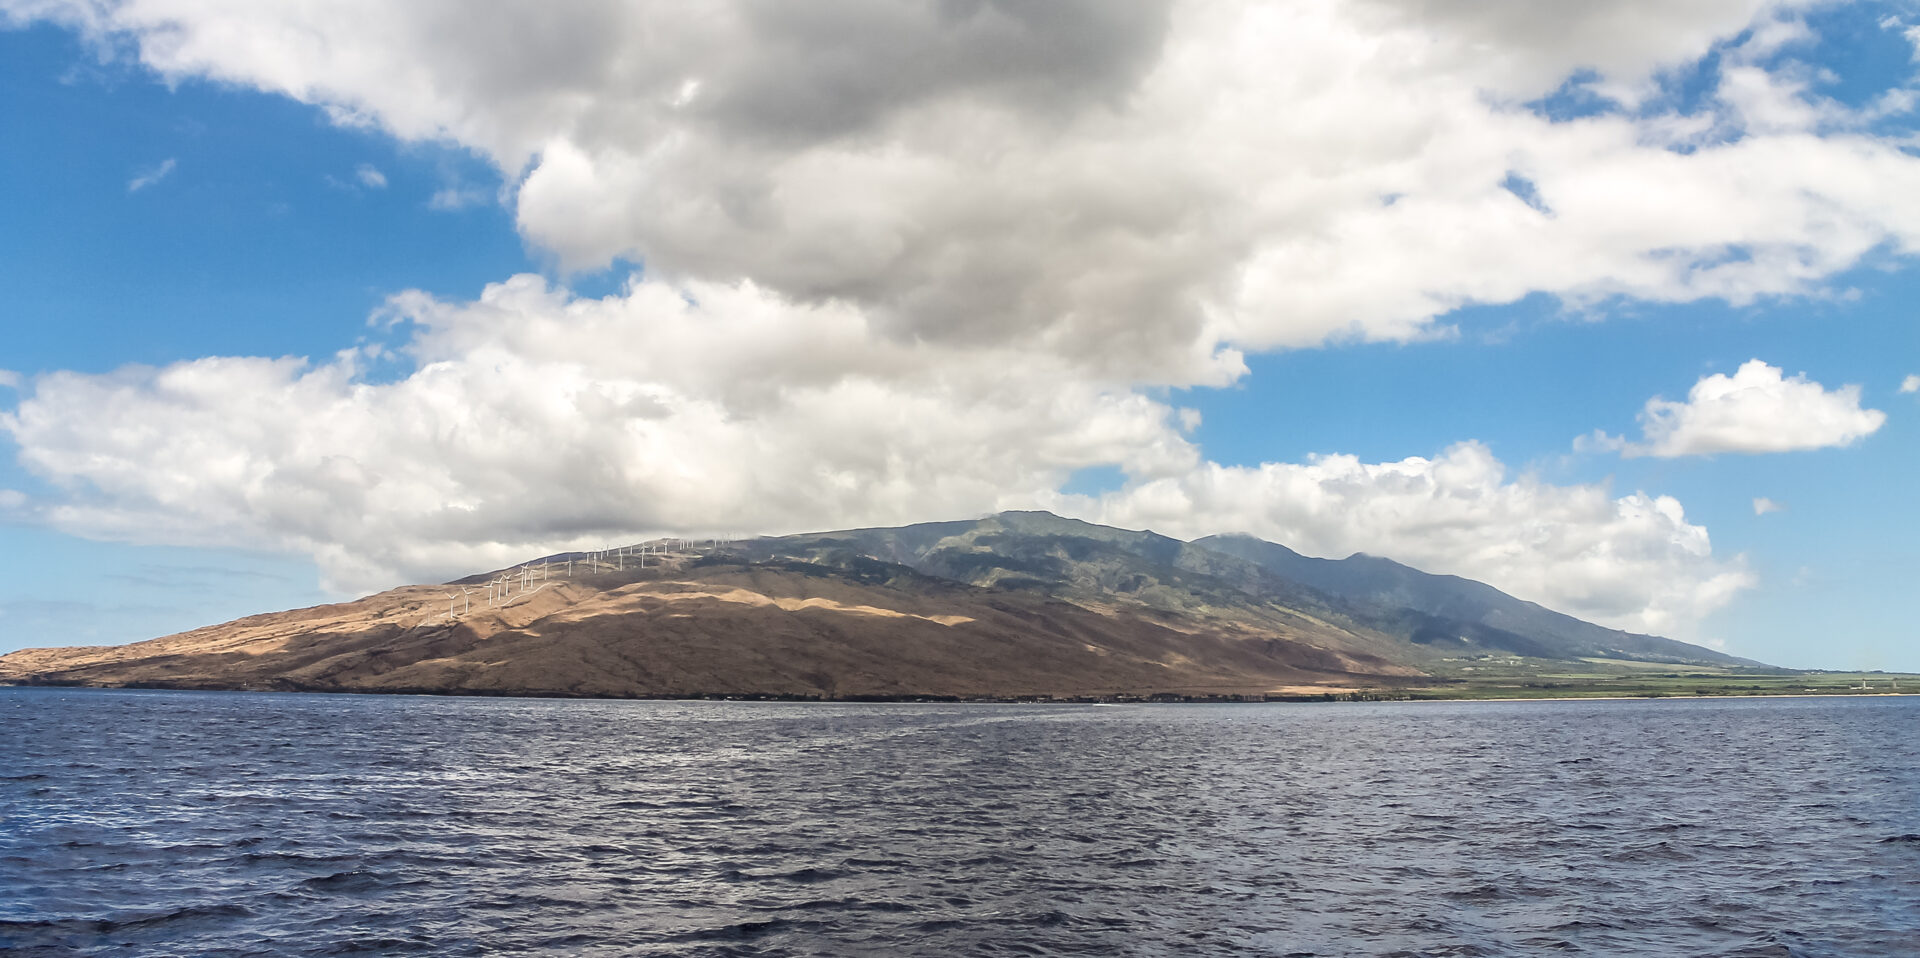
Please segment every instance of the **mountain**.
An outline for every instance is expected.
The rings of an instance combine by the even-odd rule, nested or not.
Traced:
[[[1239,537],[1188,542],[1037,513],[1015,511],[983,519],[757,539],[700,549],[660,540],[597,556],[563,554],[437,586],[408,586],[347,603],[258,616],[127,646],[25,650],[0,657],[0,682],[116,686],[625,697],[756,696],[803,698],[1269,696],[1418,686],[1445,663],[1492,653],[1568,659],[1592,655],[1688,662],[1736,661],[1706,650],[1644,635],[1599,642],[1592,635],[1623,636],[1506,596],[1482,584],[1406,569],[1308,559],[1276,545]]]
[[[1353,628],[1352,641],[1366,642],[1368,632],[1396,640],[1372,650],[1400,659],[1478,652],[1564,660],[1592,658],[1718,666],[1759,664],[1675,640],[1607,629],[1511,596],[1475,580],[1425,573],[1389,560],[1360,554],[1341,561],[1308,558],[1280,545],[1244,535],[1218,536],[1186,542],[1148,532],[1121,530],[1039,512],[1007,512],[982,520],[856,530],[757,541],[749,545],[764,555],[803,555],[824,562],[842,554],[872,554],[931,575],[987,587],[1043,589],[1084,603],[1127,602],[1169,611],[1233,617],[1275,607]]]
[[[1340,561],[1307,557],[1280,545],[1242,534],[1210,537],[1195,541],[1197,547],[1246,559],[1279,576],[1344,599],[1384,609],[1400,608],[1427,614],[1449,623],[1462,623],[1482,628],[1462,635],[1446,635],[1442,629],[1412,636],[1414,642],[1454,648],[1488,647],[1517,654],[1569,659],[1593,657],[1699,665],[1756,665],[1760,664],[1667,638],[1605,628],[1509,595],[1483,583],[1455,576],[1428,574],[1391,560],[1359,553]]]

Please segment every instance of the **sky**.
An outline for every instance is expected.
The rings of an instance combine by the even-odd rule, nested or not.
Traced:
[[[575,1],[474,10],[466,3],[0,0],[0,647],[116,643],[652,535],[773,534],[968,517],[1027,507],[1186,538],[1245,531],[1317,556],[1369,553],[1474,579],[1580,617],[1794,667],[1920,671],[1910,594],[1920,572],[1913,476],[1920,463],[1920,7],[1912,3],[1608,0],[1577,4],[1448,0],[1063,0]]]

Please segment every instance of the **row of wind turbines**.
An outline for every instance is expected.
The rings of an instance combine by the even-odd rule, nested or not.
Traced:
[[[503,607],[515,600],[541,591],[556,573],[566,578],[610,572],[624,571],[630,560],[638,570],[647,568],[649,558],[662,565],[671,555],[699,555],[705,542],[705,551],[713,555],[738,540],[730,536],[718,535],[702,539],[668,538],[598,550],[590,550],[564,560],[543,559],[506,570],[489,579],[481,589],[462,585],[459,592],[448,592],[450,619],[472,611],[474,598],[485,593],[485,608]]]

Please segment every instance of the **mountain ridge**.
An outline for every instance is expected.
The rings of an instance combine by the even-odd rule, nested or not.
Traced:
[[[1252,537],[1181,540],[1036,512],[1006,512],[989,517],[753,539],[693,551],[666,539],[626,548],[613,564],[603,555],[562,553],[442,586],[406,586],[350,602],[259,615],[127,646],[25,650],[0,657],[0,682],[41,684],[640,697],[954,698],[1268,697],[1405,688],[1461,661],[1500,656],[1575,659],[1589,653],[1669,656],[1628,661],[1741,662],[1726,655],[1652,636],[1641,653],[1596,645],[1593,635],[1626,636],[1505,595],[1474,580],[1435,576],[1382,559],[1318,560]],[[490,607],[473,608],[478,592],[460,584],[492,582]],[[1415,602],[1399,606],[1382,599],[1382,582]]]
[[[1584,655],[1630,658],[1639,661],[1667,661],[1676,664],[1724,664],[1757,665],[1761,664],[1669,638],[1603,627],[1510,595],[1486,583],[1456,575],[1429,573],[1385,557],[1356,553],[1342,560],[1321,559],[1302,555],[1292,549],[1245,534],[1227,534],[1196,539],[1194,543],[1255,561],[1283,576],[1340,595],[1370,594],[1382,602],[1526,635],[1547,635],[1568,643]],[[1382,597],[1377,584],[1385,580],[1398,587]]]
[[[1698,665],[1761,665],[1681,641],[1599,626],[1507,594],[1485,583],[1455,575],[1428,573],[1387,558],[1358,552],[1343,560],[1317,559],[1243,533],[1184,541],[1145,530],[1124,530],[1038,511],[1008,511],[981,519],[813,533],[758,541],[784,544],[812,540],[882,542],[893,560],[945,577],[967,579],[942,553],[941,541],[1005,531],[1061,537],[1078,536],[1109,544],[1130,543],[1135,554],[1187,571],[1224,579],[1260,597],[1280,600],[1357,619],[1375,627],[1392,622],[1430,637],[1451,626],[1493,643],[1493,649],[1534,656],[1574,658],[1597,657]],[[1392,579],[1401,591],[1384,595],[1352,577],[1328,570],[1371,569]],[[927,531],[958,531],[915,554],[898,546],[928,540]],[[1222,556],[1242,560],[1272,575],[1265,579],[1222,561]]]

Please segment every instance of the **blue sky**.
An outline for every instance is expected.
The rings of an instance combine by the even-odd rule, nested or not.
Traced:
[[[1708,10],[1672,31],[1708,46],[1610,32],[1600,3],[1589,48],[1564,49],[1520,23],[1474,22],[1313,23],[1323,50],[1392,50],[1409,39],[1507,44],[1494,66],[1420,54],[1422,116],[1395,117],[1391,71],[1302,99],[1288,115],[1381,107],[1366,124],[1279,118],[1262,106],[1296,78],[1238,75],[1199,110],[1152,65],[1219,27],[1172,12],[1073,77],[1043,57],[1031,85],[997,85],[964,68],[873,85],[828,75],[845,57],[670,63],[680,47],[617,52],[623,69],[591,73],[565,50],[497,50],[340,16],[301,25],[354,56],[196,45],[193,3],[166,24],[19,21],[0,32],[0,290],[13,388],[0,388],[0,504],[0,647],[125,641],[501,564],[538,551],[654,533],[795,531],[1038,506],[1182,536],[1243,529],[1326,556],[1365,550],[1476,578],[1584,616],[1801,667],[1920,669],[1904,593],[1920,575],[1913,496],[1920,394],[1899,389],[1920,367],[1910,191],[1912,114],[1887,97],[1912,83],[1913,47],[1893,6]],[[1655,396],[1677,402],[1716,374],[1763,394],[1741,367],[1755,358],[1779,371],[1779,404],[1687,408],[1664,447],[1639,418]],[[965,29],[903,21],[892,41],[975,55]],[[385,84],[380,57],[415,65],[430,82]],[[1192,144],[1250,165],[1226,172],[1166,144]],[[659,94],[633,92],[635,64],[664,64]],[[811,84],[843,98],[818,108],[781,91]],[[1196,192],[1176,211],[1150,201],[1191,181]],[[505,93],[470,64],[531,80]],[[602,27],[583,22],[577,43],[600,56]],[[1610,215],[1664,189],[1641,219]],[[998,160],[965,159],[978,142],[998,143]],[[1501,183],[1534,183],[1525,208]],[[1244,199],[1202,181],[1229,174]]]

